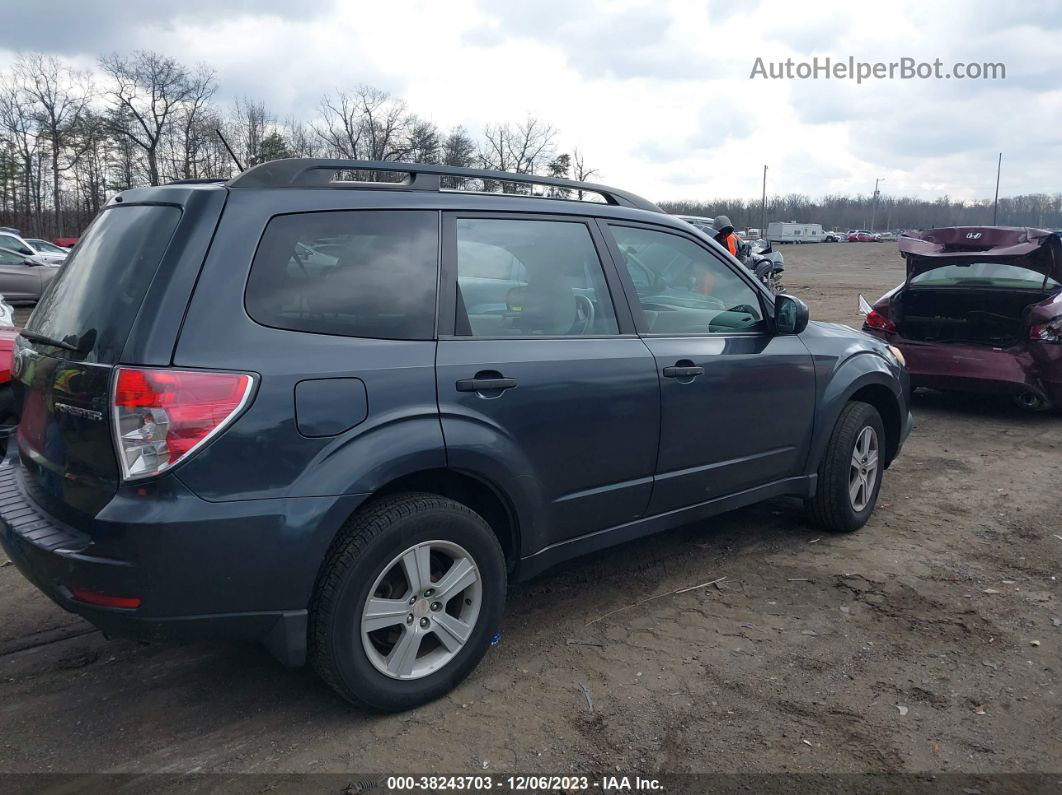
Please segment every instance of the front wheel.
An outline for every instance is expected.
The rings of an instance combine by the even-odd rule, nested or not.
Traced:
[[[397,711],[411,708],[444,695],[468,675],[485,653],[501,620],[506,592],[506,565],[498,540],[482,517],[454,500],[427,494],[407,494],[384,498],[353,518],[334,547],[322,572],[311,608],[310,660],[321,677],[347,700],[382,711]]]
[[[809,502],[809,514],[813,521],[826,529],[838,532],[849,532],[859,529],[867,522],[875,507],[884,469],[884,427],[878,411],[867,403],[853,401],[846,405],[836,423],[819,468],[816,495]]]

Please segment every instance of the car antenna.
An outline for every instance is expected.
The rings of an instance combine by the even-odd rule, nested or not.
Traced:
[[[237,157],[227,142],[224,136],[219,128],[215,128],[215,131],[228,153],[234,162],[239,172],[241,172],[245,170]]]

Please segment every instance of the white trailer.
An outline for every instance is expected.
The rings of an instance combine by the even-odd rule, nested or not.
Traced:
[[[772,222],[768,223],[767,240],[771,243],[823,243],[824,233],[821,224],[813,223],[802,223],[790,221],[791,222]]]

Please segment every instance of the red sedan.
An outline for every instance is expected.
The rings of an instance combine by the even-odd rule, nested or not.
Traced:
[[[0,327],[0,457],[6,452],[7,439],[17,423],[11,384],[13,352],[15,341],[21,329],[10,327]]]
[[[864,330],[899,348],[906,359],[912,386],[1010,396],[1021,407],[1039,410],[1062,406],[1062,241],[1056,232],[1021,227],[955,227],[923,231],[920,235],[901,237],[898,248],[906,261],[906,281],[880,298],[872,307],[861,296],[860,307],[866,316]]]
[[[880,242],[882,237],[878,234],[861,230],[856,230],[849,232],[847,239],[848,242]]]

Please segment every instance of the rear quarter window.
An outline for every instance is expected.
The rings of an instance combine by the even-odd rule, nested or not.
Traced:
[[[252,264],[245,297],[247,313],[259,324],[288,330],[343,336],[411,340],[434,337],[438,250],[438,214],[431,211],[387,211],[368,210],[301,213],[274,217],[267,225]]]

